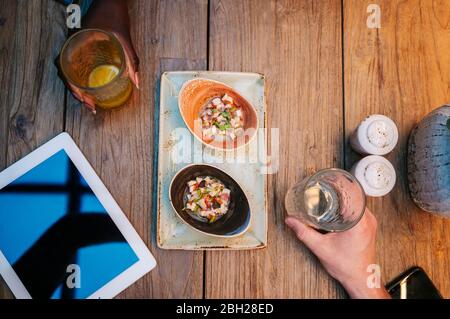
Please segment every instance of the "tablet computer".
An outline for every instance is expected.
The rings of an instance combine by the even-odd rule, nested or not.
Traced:
[[[156,266],[155,259],[93,169],[69,135],[62,133],[0,173],[0,274],[17,298],[62,299],[111,298],[129,286]]]

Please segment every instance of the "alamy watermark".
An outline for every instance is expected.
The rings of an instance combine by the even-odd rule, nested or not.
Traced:
[[[68,275],[66,281],[66,285],[69,289],[80,288],[81,288],[81,269],[79,265],[75,264],[71,264],[66,267],[66,272]]]
[[[71,4],[67,6],[66,10],[67,16],[66,20],[66,24],[69,29],[72,29],[77,28],[77,29],[81,28],[81,10],[79,5],[75,4]]]
[[[373,289],[377,289],[381,287],[381,267],[377,264],[371,264],[367,267],[366,271],[371,274],[367,277],[367,287]]]
[[[369,15],[367,18],[366,24],[369,29],[380,29],[381,27],[381,9],[379,5],[377,4],[370,4],[367,8],[367,13],[369,13]]]
[[[198,140],[186,127],[180,127],[175,129],[171,132],[169,142],[165,148],[169,151],[171,162],[175,164],[203,163],[210,164],[254,164],[259,166],[258,173],[266,175],[278,173],[279,167],[279,128],[266,129],[262,128],[258,130],[250,128],[246,130],[242,135],[233,140],[228,139],[217,143],[218,138],[216,137],[211,146],[203,146],[200,141],[203,137],[201,130],[193,129],[197,132]],[[268,134],[270,138],[270,144],[266,143],[266,138]],[[226,146],[222,148],[216,145]],[[238,148],[233,146],[238,144]],[[270,155],[268,149],[270,145]]]

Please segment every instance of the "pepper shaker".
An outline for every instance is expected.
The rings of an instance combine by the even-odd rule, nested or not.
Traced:
[[[376,197],[380,197],[389,193],[394,187],[396,179],[396,173],[392,164],[384,157],[376,155],[370,155],[360,160],[352,167],[351,172],[358,180],[362,186],[367,196]]]
[[[350,142],[353,149],[360,154],[384,155],[392,151],[398,142],[398,130],[396,125],[391,119],[384,115],[374,114],[363,120],[351,136]]]

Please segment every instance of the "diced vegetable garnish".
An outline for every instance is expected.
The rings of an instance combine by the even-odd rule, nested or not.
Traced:
[[[203,137],[204,140],[214,140],[216,136],[223,136],[233,140],[242,135],[244,131],[243,129],[244,121],[242,110],[239,106],[235,104],[233,98],[225,93],[222,97],[215,97],[201,109],[199,116],[202,121]]]
[[[194,215],[203,221],[211,223],[216,221],[228,212],[231,191],[225,187],[225,185],[219,180],[213,177],[207,176],[203,177],[198,177],[194,180],[188,182],[187,185],[185,210]]]

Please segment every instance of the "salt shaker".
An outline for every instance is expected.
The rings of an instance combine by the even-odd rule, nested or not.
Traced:
[[[398,129],[394,122],[389,118],[383,115],[375,114],[363,120],[351,136],[350,142],[353,149],[360,154],[384,155],[392,151],[398,142]]]
[[[362,159],[355,164],[351,170],[351,173],[355,176],[362,186],[367,196],[376,197],[380,197],[389,193],[394,187],[396,179],[396,173],[393,166],[386,158],[376,155],[371,155]]]

